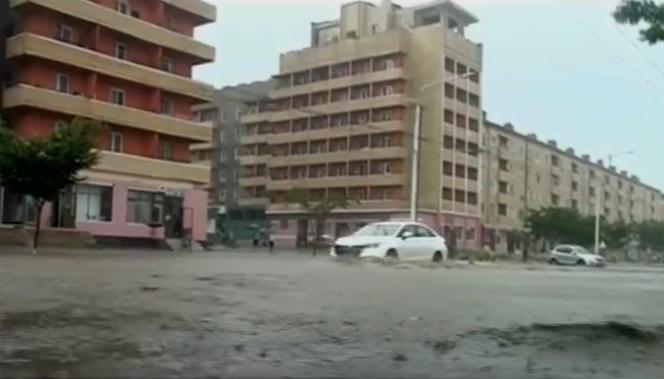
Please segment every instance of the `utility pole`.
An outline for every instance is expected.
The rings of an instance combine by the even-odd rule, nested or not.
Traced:
[[[413,138],[412,157],[411,168],[412,172],[410,202],[410,217],[411,221],[417,221],[417,193],[419,189],[419,156],[420,158],[419,149],[420,143],[421,117],[422,107],[419,102],[415,104],[415,114]]]

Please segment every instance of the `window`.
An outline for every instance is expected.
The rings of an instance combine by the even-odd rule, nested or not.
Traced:
[[[572,199],[571,203],[573,208],[578,210],[578,200],[574,199]]]
[[[125,14],[129,14],[129,7],[128,0],[117,0],[116,6],[116,10],[121,13]]]
[[[473,228],[468,228],[466,231],[466,236],[465,234],[466,240],[474,240],[475,238],[475,229]]]
[[[61,24],[57,24],[57,34],[56,38],[61,41],[72,43],[73,41],[73,30],[70,26]]]
[[[503,216],[507,216],[507,205],[502,203],[498,205],[498,211],[499,215]]]
[[[111,102],[114,104],[123,106],[126,104],[125,93],[123,90],[116,88],[111,88]]]
[[[468,93],[464,89],[458,88],[456,90],[456,97],[460,102],[465,103],[467,102]]]
[[[161,103],[161,113],[165,115],[168,115],[173,116],[174,114],[174,103],[172,99],[166,99],[162,98]]]
[[[554,166],[558,166],[559,164],[559,160],[558,156],[552,155],[551,158],[551,164]]]
[[[499,192],[502,194],[506,194],[509,192],[508,183],[503,181],[500,181],[499,184]]]
[[[499,144],[501,148],[505,148],[508,147],[508,138],[504,136],[499,136]]]
[[[452,163],[448,161],[444,161],[443,164],[443,174],[450,176],[454,175],[453,174],[453,165]]]
[[[127,49],[126,44],[120,42],[116,42],[114,45],[114,56],[119,59],[126,60],[127,60]]]
[[[70,79],[68,75],[60,73],[56,74],[56,91],[66,93],[70,93]]]
[[[551,204],[555,206],[559,205],[559,196],[554,194],[551,194]]]
[[[571,168],[572,166],[572,172],[574,173],[578,173],[578,165],[576,163],[572,163]]]
[[[158,193],[130,190],[128,194],[127,222],[131,223],[152,224],[159,224],[163,223],[164,206],[165,198],[164,194]]]
[[[162,68],[163,70],[171,73],[175,72],[175,64],[173,59],[169,57],[163,57],[162,60]]]
[[[386,59],[382,61],[380,66],[382,70],[388,70],[393,68],[394,66],[394,61],[391,59]]]
[[[386,96],[391,95],[394,93],[394,87],[391,85],[382,86],[380,92],[382,96]]]
[[[417,224],[415,232],[415,236],[418,237],[430,238],[435,237],[435,235],[432,231],[425,227],[418,225]]]
[[[468,167],[467,177],[471,180],[475,180],[475,182],[478,178],[478,171],[476,168]]]
[[[509,171],[508,161],[505,159],[500,159],[499,162],[499,167],[501,171]]]
[[[285,230],[287,230],[289,226],[289,224],[288,220],[280,220],[280,229]]]
[[[159,142],[159,159],[168,160],[172,160],[173,158],[173,152],[172,145],[171,141],[167,141],[161,140]]]
[[[444,113],[444,121],[449,124],[454,124],[454,112],[450,110],[446,109]]]
[[[467,195],[467,203],[471,205],[477,205],[478,201],[477,193],[473,192],[468,192]]]
[[[113,152],[119,153],[123,153],[123,136],[121,133],[117,132],[111,132],[110,137],[111,135],[110,150]]]
[[[454,74],[455,72],[455,62],[453,59],[445,57],[445,67],[446,71]]]
[[[470,95],[469,93],[469,103],[470,105],[475,107],[479,107],[479,96],[471,93]]]
[[[443,192],[442,196],[444,200],[449,200],[451,201],[453,197],[453,193],[451,188],[446,188],[448,187],[444,188],[443,187]]]
[[[592,170],[589,171],[589,176],[591,179],[595,177],[595,172]]]
[[[551,176],[551,180],[553,185],[557,185],[556,186],[560,184],[560,180],[559,176],[554,174],[554,175]]]
[[[573,191],[577,191],[578,189],[578,182],[574,181],[573,183],[572,181],[572,189]]]
[[[107,187],[92,185],[78,185],[75,190],[76,198],[76,221],[102,221],[107,222],[111,221],[112,215],[112,187]]]

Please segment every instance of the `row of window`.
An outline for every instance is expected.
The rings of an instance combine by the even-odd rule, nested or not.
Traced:
[[[56,73],[55,88],[56,91],[63,93],[71,94],[71,80],[69,75],[62,73]],[[127,98],[126,93],[123,89],[115,87],[110,87],[110,102],[116,105],[122,106],[126,106],[127,102],[126,101]],[[171,116],[175,116],[175,109],[174,100],[162,97],[161,102],[160,113],[166,115]]]
[[[451,99],[455,99],[460,102],[465,104],[467,103],[475,107],[479,107],[480,97],[476,94],[469,92],[466,90],[455,86],[449,83],[445,83],[445,97]]]
[[[469,80],[475,83],[479,83],[480,78],[479,71],[469,68],[465,65],[452,59],[453,58],[445,57],[445,70],[450,73],[459,76],[470,74],[468,77]]]
[[[279,82],[277,88],[287,88],[293,86],[298,86],[310,83],[345,77],[353,75],[358,75],[387,70],[397,67],[400,63],[399,58],[392,56],[377,57],[358,60],[351,62],[344,62],[329,66],[319,67],[297,73],[282,75],[278,78]]]
[[[69,25],[58,23],[55,38],[60,41],[72,44],[74,44],[74,29]],[[118,59],[125,60],[129,60],[129,51],[126,43],[118,41],[115,41],[113,45],[113,56]],[[161,60],[161,64],[160,68],[165,71],[171,73],[175,73],[175,62],[173,58],[164,55]]]
[[[467,178],[471,180],[478,181],[478,169],[474,167],[468,167],[462,164],[454,164],[448,161],[443,161],[443,174],[449,176],[453,176],[459,178]]]
[[[75,191],[76,205],[76,221],[83,222],[91,221],[108,222],[112,222],[112,208],[113,200],[112,187],[89,185],[77,185]],[[161,224],[164,220],[164,210],[165,196],[161,193],[147,192],[130,190],[128,193],[126,221],[130,223],[147,224]]]
[[[349,176],[384,175],[395,174],[400,172],[398,163],[393,161],[386,161],[372,161],[369,163],[365,161],[345,163],[335,163],[304,166],[292,166],[288,168],[270,168],[270,176],[272,180],[288,180],[308,178],[342,177]],[[250,175],[259,176],[259,170],[253,169],[247,169],[244,173]]]
[[[456,113],[448,109],[444,110],[444,121],[451,125],[455,125],[460,128],[464,129],[467,128],[471,131],[475,132],[479,132],[479,123],[477,119],[462,113]]]
[[[478,205],[478,196],[476,192],[467,192],[461,189],[453,189],[448,187],[444,187],[442,191],[442,196],[443,200],[450,201],[454,201],[458,203],[466,203],[470,205]]]
[[[347,113],[334,114],[327,116],[293,120],[289,122],[255,125],[257,124],[246,124],[243,130],[243,135],[248,136],[270,134],[280,134],[304,132],[304,131],[326,129],[330,127],[356,126],[367,125],[370,121],[376,123],[393,121],[402,119],[402,114],[396,109],[379,109],[371,111],[362,111]]]

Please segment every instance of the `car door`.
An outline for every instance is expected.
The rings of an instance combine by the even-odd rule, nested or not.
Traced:
[[[554,249],[554,256],[558,262],[558,263],[563,264],[570,264],[574,263],[572,253],[572,248],[568,246],[559,246]]]
[[[434,252],[441,249],[437,246],[438,238],[435,233],[425,226],[421,225],[416,225],[416,235],[418,239],[418,257],[424,259],[428,259],[433,257]]]
[[[417,236],[417,229],[416,225],[412,224],[406,224],[399,233],[400,240],[399,245],[398,252],[400,259],[405,260],[418,259],[421,249],[419,239]]]

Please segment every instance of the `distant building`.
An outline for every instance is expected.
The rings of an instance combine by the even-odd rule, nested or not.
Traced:
[[[214,126],[213,139],[211,143],[191,145],[192,158],[196,163],[209,165],[211,169],[211,180],[209,190],[209,219],[214,221],[216,234],[231,232],[236,239],[251,239],[255,228],[267,227],[266,212],[267,201],[248,199],[239,199],[239,186],[240,164],[237,153],[240,147],[240,138],[243,131],[240,116],[248,111],[248,104],[267,97],[269,92],[274,88],[274,81],[264,81],[224,88],[215,91],[214,100],[210,103],[196,106],[193,110],[195,120]]]
[[[608,164],[602,160],[594,161],[587,155],[580,155],[573,148],[560,148],[555,140],[543,141],[533,134],[525,135],[516,131],[511,124],[501,125],[486,121],[485,138],[483,157],[483,216],[486,233],[486,242],[490,244],[499,243],[504,231],[521,229],[528,211],[549,207],[562,207],[575,208],[583,215],[594,215],[597,198],[601,196],[601,215],[610,221],[640,222],[650,220],[664,220],[662,212],[662,194],[660,190],[643,183],[637,177]]]
[[[240,186],[240,199],[270,199],[268,214],[272,221],[272,233],[277,244],[285,246],[305,245],[314,230],[300,209],[287,202],[286,193],[294,187],[307,189],[311,200],[343,194],[359,199],[361,204],[336,212],[326,227],[327,234],[338,237],[371,221],[408,218],[411,189],[414,122],[414,101],[423,105],[418,200],[419,219],[441,231],[456,232],[457,246],[479,247],[481,230],[479,158],[482,119],[480,74],[482,70],[482,46],[464,37],[466,27],[478,21],[476,17],[452,1],[442,0],[404,8],[385,0],[379,5],[359,1],[342,5],[340,19],[312,24],[310,47],[281,54],[279,73],[274,76],[278,84],[266,100],[256,102],[248,114],[242,117],[245,130],[242,138]]]
[[[206,239],[206,193],[202,188],[209,182],[209,168],[190,164],[189,144],[211,141],[211,127],[191,121],[191,106],[211,100],[212,86],[192,80],[192,66],[214,61],[215,49],[192,38],[196,26],[216,21],[216,7],[200,0],[120,0],[114,1],[92,0],[3,0],[0,11],[2,58],[1,70],[3,114],[16,133],[25,138],[50,136],[62,123],[79,116],[100,120],[108,127],[100,139],[101,160],[95,167],[82,173],[86,178],[84,182],[69,190],[57,201],[45,207],[43,221],[46,228],[74,228],[91,233],[97,240],[124,244],[140,240],[154,241],[181,237],[190,231],[195,240]],[[36,219],[30,197],[0,190],[0,224],[32,224]]]

